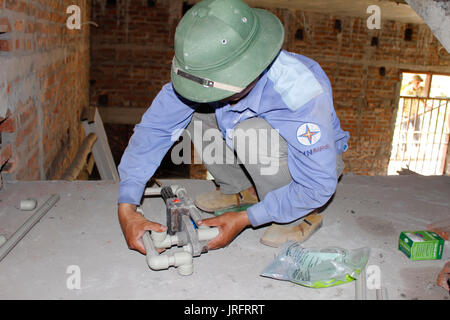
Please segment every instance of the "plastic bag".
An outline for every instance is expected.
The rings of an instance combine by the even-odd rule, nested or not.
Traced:
[[[305,286],[316,288],[328,287],[350,282],[356,279],[367,263],[371,249],[367,247],[353,250],[348,250],[336,247],[324,248],[304,248],[297,242],[290,241],[285,244],[275,259],[269,266],[265,268],[261,275],[267,277],[281,280],[285,280]]]

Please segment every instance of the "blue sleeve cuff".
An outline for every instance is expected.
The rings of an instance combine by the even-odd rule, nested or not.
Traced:
[[[250,222],[253,227],[256,227],[273,221],[273,218],[268,214],[263,202],[260,202],[252,206],[247,209],[247,214]]]
[[[134,182],[128,181],[130,182],[120,182],[119,188],[118,203],[127,203],[132,204],[139,205],[145,189],[145,183],[144,185]]]

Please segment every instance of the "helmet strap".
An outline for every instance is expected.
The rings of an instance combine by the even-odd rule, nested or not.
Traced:
[[[177,75],[192,81],[204,86],[204,87],[208,87],[220,89],[227,91],[229,91],[234,93],[238,93],[244,90],[246,88],[243,88],[232,85],[219,82],[204,78],[199,77],[195,75],[188,73],[175,66],[175,57],[172,61],[172,69],[176,75]]]

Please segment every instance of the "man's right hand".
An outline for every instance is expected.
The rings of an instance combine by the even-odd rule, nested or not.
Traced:
[[[133,250],[137,250],[143,254],[146,254],[145,248],[142,241],[142,237],[146,231],[154,231],[161,232],[166,230],[166,227],[158,223],[152,222],[146,219],[143,215],[136,211],[136,205],[131,204],[121,203],[118,208],[118,216],[121,227],[125,238],[129,248]]]

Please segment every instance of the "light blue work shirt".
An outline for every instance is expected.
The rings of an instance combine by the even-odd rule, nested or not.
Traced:
[[[288,145],[288,165],[293,181],[287,185],[269,192],[263,200],[247,209],[247,213],[251,224],[257,226],[271,222],[285,223],[295,220],[324,205],[331,197],[335,191],[337,183],[336,168],[336,155],[346,151],[349,134],[342,130],[333,106],[331,85],[326,75],[318,63],[301,55],[282,51],[268,68],[248,95],[233,106],[223,104],[215,111],[218,125],[228,145],[232,146],[232,141],[227,134],[240,122],[252,117],[260,117],[266,120],[273,128],[277,129]],[[119,203],[139,204],[147,182],[153,175],[163,158],[174,142],[173,134],[187,127],[198,104],[184,100],[175,93],[171,83],[165,84],[141,119],[141,122],[135,126],[134,132],[124,153],[118,169],[120,174]],[[210,104],[217,107],[217,103]]]

